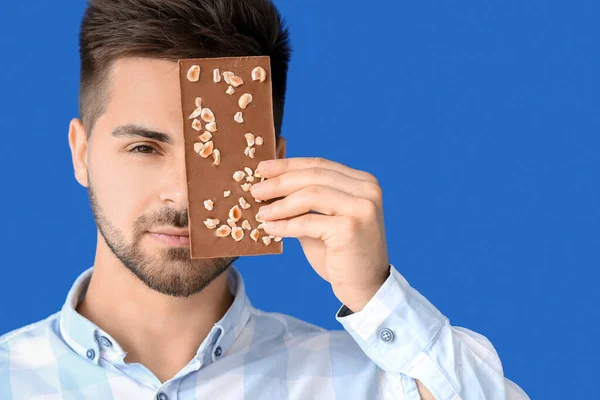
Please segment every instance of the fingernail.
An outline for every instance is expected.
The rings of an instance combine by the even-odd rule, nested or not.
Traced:
[[[265,160],[266,161],[262,161],[258,164],[257,168],[261,173],[267,170],[268,170],[272,163],[271,161]]]
[[[257,184],[252,185],[251,190],[253,194],[260,192],[262,185],[261,187],[261,183],[257,183]]]
[[[268,206],[262,206],[259,210],[258,214],[260,215],[258,216],[264,216],[268,215],[270,211],[270,207]]]
[[[264,228],[267,229],[273,229],[275,226],[275,222],[264,222],[263,225]]]

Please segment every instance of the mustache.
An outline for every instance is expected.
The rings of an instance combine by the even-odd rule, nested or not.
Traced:
[[[189,223],[188,216],[188,211],[187,209],[180,211],[165,207],[157,212],[149,215],[143,215],[137,219],[134,225],[134,229],[137,233],[141,233],[155,226],[171,226],[177,228],[188,228]]]

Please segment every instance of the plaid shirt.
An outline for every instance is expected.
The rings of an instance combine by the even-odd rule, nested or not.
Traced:
[[[515,384],[504,377],[501,362],[492,344],[483,336],[464,328],[454,327],[428,300],[415,290],[393,266],[387,281],[361,312],[353,313],[343,306],[335,316],[345,330],[330,331],[281,313],[264,312],[252,306],[246,294],[244,282],[238,270],[232,265],[228,273],[229,288],[235,296],[233,304],[221,320],[217,322],[197,351],[196,356],[173,377],[162,384],[143,364],[124,362],[126,352],[112,336],[74,310],[85,294],[93,268],[89,268],[76,279],[61,310],[45,319],[0,336],[0,400],[146,399],[169,400],[216,399],[280,400],[291,399],[369,399],[420,400],[415,379],[419,379],[438,400],[528,399],[527,395]]]

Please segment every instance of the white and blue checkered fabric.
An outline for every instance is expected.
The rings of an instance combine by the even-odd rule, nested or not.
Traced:
[[[215,325],[190,362],[168,381],[162,383],[142,364],[124,362],[126,352],[112,336],[74,310],[87,289],[93,268],[86,270],[75,281],[61,310],[43,320],[0,336],[0,400],[154,399],[163,400],[229,399],[300,400],[333,400],[420,399],[415,380],[420,380],[438,400],[530,399],[517,385],[505,378],[498,354],[486,338],[465,328],[455,327],[424,297],[414,289],[392,265],[390,275],[384,285],[362,311],[351,314],[343,306],[335,316],[345,330],[329,331],[287,315],[262,311],[253,307],[248,299],[242,277],[233,265],[229,270],[229,288],[235,296],[233,304],[221,320]]]

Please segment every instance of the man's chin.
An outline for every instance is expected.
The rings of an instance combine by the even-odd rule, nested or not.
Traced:
[[[164,248],[159,250],[160,254],[158,256],[159,259],[163,259],[166,263],[171,263],[175,262],[188,265],[194,262],[191,258],[190,249],[183,247],[171,247],[169,248]]]

